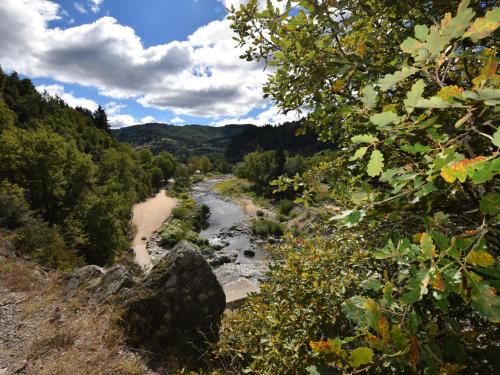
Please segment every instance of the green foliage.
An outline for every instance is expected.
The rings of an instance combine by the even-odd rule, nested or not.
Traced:
[[[209,215],[209,208],[203,205],[199,206],[192,198],[183,198],[179,206],[172,211],[172,218],[167,221],[160,230],[159,233],[162,246],[172,247],[182,240],[186,240],[200,246],[208,246],[208,241],[200,237],[198,232],[204,227],[205,222]]]
[[[83,108],[71,109],[60,99],[46,94],[40,95],[28,79],[20,80],[15,72],[9,76],[0,72],[0,175],[2,179],[0,190],[0,227],[15,231],[19,237],[19,248],[49,267],[69,268],[81,258],[90,263],[104,264],[113,262],[115,255],[128,248],[127,231],[132,205],[139,200],[145,199],[153,192],[152,177],[158,176],[158,170],[142,167],[139,155],[128,146],[115,142],[108,133],[109,129],[105,112],[101,107],[95,114]],[[157,177],[154,181],[158,187],[159,182]]]
[[[259,338],[236,341],[234,351],[247,360],[248,372],[285,373],[308,367],[309,373],[343,372],[457,373],[464,369],[468,372],[497,373],[498,365],[494,356],[500,311],[498,292],[500,278],[498,244],[498,177],[500,166],[497,134],[499,94],[497,42],[493,35],[500,23],[496,2],[462,2],[420,1],[404,2],[348,1],[335,3],[310,1],[288,2],[282,14],[270,4],[263,10],[252,0],[231,14],[232,26],[241,44],[248,47],[245,59],[264,59],[276,68],[264,89],[284,111],[309,107],[308,124],[316,129],[324,139],[335,141],[339,147],[331,159],[294,178],[282,177],[274,184],[278,193],[291,187],[301,193],[300,203],[310,203],[320,182],[327,181],[339,212],[331,216],[331,223],[339,230],[361,231],[360,224],[377,225],[381,220],[390,222],[392,235],[380,232],[376,241],[364,247],[371,252],[366,261],[380,266],[359,276],[365,290],[346,289],[340,284],[335,290],[337,299],[331,309],[337,312],[340,305],[349,322],[341,328],[337,321],[323,325],[318,336],[302,331],[302,338],[311,337],[310,348],[315,354],[301,352],[283,317],[275,311],[252,311],[261,319],[253,324],[273,332],[264,338],[261,332],[251,332]],[[271,281],[282,294],[290,293],[292,282],[280,275]],[[263,302],[267,305],[279,301],[281,309],[294,297],[276,293]],[[317,301],[308,301],[312,311],[322,317],[325,313]],[[411,221],[409,236],[393,223]],[[292,364],[292,368],[276,367],[280,356]],[[296,349],[294,358],[282,349],[281,344]],[[469,339],[470,332],[485,339],[481,342]],[[319,283],[312,293],[326,292]],[[354,263],[341,270],[346,273],[359,264]],[[287,253],[283,260],[294,259],[293,254]],[[318,266],[324,272],[329,268]]]
[[[262,237],[275,236],[279,237],[283,235],[284,231],[281,224],[273,220],[267,219],[261,216],[260,218],[252,220],[252,226],[251,226],[253,234]]]
[[[294,206],[293,202],[287,199],[284,199],[280,201],[278,205],[278,212],[283,215],[289,215],[290,213],[294,207]]]

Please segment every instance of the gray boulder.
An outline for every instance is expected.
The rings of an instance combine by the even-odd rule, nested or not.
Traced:
[[[110,297],[115,295],[124,289],[133,287],[137,284],[134,280],[132,272],[127,268],[119,264],[115,264],[105,273],[100,282],[96,287],[94,293],[95,298],[98,302],[102,302],[106,300]]]
[[[104,271],[102,268],[95,265],[91,265],[77,269],[74,273],[70,275],[68,280],[67,287],[68,291],[73,292],[81,288],[93,287],[99,282],[101,277],[104,275]]]
[[[222,315],[225,309],[225,294],[210,266],[196,247],[189,242],[181,241],[164,257],[156,264],[144,279],[141,284],[129,291],[123,303],[122,318],[131,344],[156,353],[170,351],[202,349],[207,342],[217,340]]]

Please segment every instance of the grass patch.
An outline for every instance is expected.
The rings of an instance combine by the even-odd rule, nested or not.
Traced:
[[[284,234],[283,226],[279,223],[275,221],[264,218],[260,218],[252,220],[252,230],[253,234],[261,237],[274,236],[280,237]]]
[[[171,219],[166,222],[159,232],[161,245],[167,247],[172,247],[182,240],[186,240],[200,246],[208,246],[208,240],[200,237],[198,232],[205,226],[209,213],[209,208],[204,205],[200,206],[192,198],[186,197],[180,201],[180,205],[173,210]]]

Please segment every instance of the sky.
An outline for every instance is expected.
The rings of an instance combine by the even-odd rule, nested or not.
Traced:
[[[232,123],[274,124],[298,119],[295,113],[282,114],[272,102],[263,99],[262,86],[267,81],[267,73],[262,64],[240,60],[242,50],[236,47],[225,8],[247,0],[0,0],[0,65],[5,72],[16,71],[23,76],[31,78],[39,91],[59,96],[71,106],[80,106],[95,110],[99,104],[106,109],[111,125],[116,128],[150,122],[160,122],[178,125],[195,124],[219,126]],[[279,0],[272,0],[278,6],[283,6]]]

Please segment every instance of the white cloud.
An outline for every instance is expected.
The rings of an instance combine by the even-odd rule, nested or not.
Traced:
[[[149,123],[153,123],[157,122],[155,118],[152,116],[146,116],[144,117],[139,121],[144,124]]]
[[[87,13],[87,10],[83,4],[79,3],[75,3],[74,6],[74,7],[78,12],[83,14]]]
[[[68,93],[62,85],[55,84],[53,85],[42,85],[36,86],[37,91],[41,93],[47,92],[51,96],[55,97],[56,96],[60,98],[73,108],[78,107],[82,107],[94,111],[98,108],[98,104],[94,101],[89,99],[75,97],[73,93]]]
[[[256,116],[252,117],[245,117],[227,118],[213,122],[212,125],[218,126],[222,126],[232,124],[253,124],[259,126],[263,126],[268,124],[275,125],[282,124],[286,122],[297,121],[304,117],[307,112],[303,110],[301,114],[297,111],[292,111],[285,114],[276,106],[270,106],[270,107]]]
[[[132,115],[126,114],[116,114],[118,115],[108,116],[108,120],[112,128],[119,128],[131,126],[139,124],[138,123],[138,122]]]
[[[89,0],[90,4],[91,11],[95,13],[99,12],[100,11],[100,7],[101,3],[105,0]]]
[[[114,101],[107,103],[104,107],[108,115],[115,115],[120,113],[122,109],[126,109],[126,105],[114,102]]]
[[[48,0],[2,0],[0,6],[0,64],[5,68],[15,70],[33,77],[50,77],[58,81],[96,87],[100,93],[113,99],[136,98],[142,106],[170,110],[177,116],[188,115],[218,119],[229,118],[243,118],[253,109],[260,108],[269,103],[262,98],[262,84],[268,80],[262,64],[246,62],[240,59],[241,49],[236,48],[229,20],[214,21],[198,29],[186,41],[175,41],[146,48],[134,29],[120,24],[117,20],[111,17],[103,17],[92,23],[66,28],[51,28],[47,23],[59,17],[60,8],[55,2]],[[102,0],[86,0],[86,5],[90,4],[98,8]]]
[[[173,124],[182,124],[186,122],[186,121],[178,116],[176,117],[171,119],[169,122]]]

